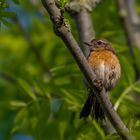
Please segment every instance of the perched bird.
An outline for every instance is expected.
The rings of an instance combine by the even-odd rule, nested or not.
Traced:
[[[90,51],[89,55],[87,58],[89,65],[92,67],[94,75],[95,75],[94,81],[94,85],[96,86],[99,91],[102,90],[103,87],[108,91],[115,87],[120,77],[121,72],[119,60],[118,59],[114,49],[113,49],[111,45],[107,40],[101,39],[94,39],[88,43],[86,43],[89,47]],[[105,116],[104,111],[99,103],[90,87],[88,87],[88,92],[89,92],[87,100],[80,114],[80,118],[87,118],[91,113],[92,118],[94,118],[98,121],[99,119],[103,119]]]

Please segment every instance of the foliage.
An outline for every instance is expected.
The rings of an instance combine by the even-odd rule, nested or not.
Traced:
[[[112,140],[120,139],[116,134],[107,136],[103,133],[103,130],[96,121],[90,119],[86,120],[79,120],[79,113],[87,96],[82,74],[75,63],[72,57],[62,42],[53,32],[52,26],[49,18],[39,1],[26,0],[24,1],[19,0],[7,1],[2,0],[0,3],[0,22],[9,26],[2,26],[0,33],[0,100],[0,139],[10,139],[17,134],[21,133],[32,136],[36,140],[47,140],[45,139],[54,140],[74,140],[72,139],[81,140],[105,139]],[[124,32],[120,23],[114,2],[110,0],[111,1],[105,1],[94,9],[94,13],[92,16],[94,22],[94,26],[97,37],[106,38],[111,41],[113,46],[116,50],[119,57],[122,69],[122,76],[116,88],[110,92],[111,99],[122,119],[132,132],[139,140],[140,122],[139,116],[140,114],[140,96],[140,82],[135,79],[135,71],[133,67],[133,60],[130,54],[128,46],[127,46]],[[40,53],[43,60],[47,66],[48,70],[43,68],[40,58],[36,56],[31,42],[33,42]],[[71,25],[71,29],[75,37],[78,38],[75,24],[67,14],[66,18],[70,20]],[[136,55],[138,61],[140,58],[138,50],[136,50],[137,55]],[[139,4],[136,8],[140,11]],[[10,23],[10,26],[5,22]],[[140,65],[139,60],[137,64]]]

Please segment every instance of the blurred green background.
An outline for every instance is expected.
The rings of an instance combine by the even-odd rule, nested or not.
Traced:
[[[71,55],[61,40],[54,34],[52,24],[46,11],[39,0],[0,0],[0,140],[80,140],[90,140],[97,139],[102,140],[106,139],[113,140],[120,139],[118,135],[112,135],[106,136],[103,130],[98,123],[90,118],[86,121],[79,119],[79,114],[87,96],[87,91],[83,81],[83,77],[79,69]],[[112,102],[115,106],[119,115],[130,130],[136,137],[138,139],[140,139],[140,83],[137,79],[135,70],[133,66],[133,60],[126,42],[124,31],[121,25],[115,2],[110,0],[105,0],[95,8],[92,16],[94,24],[94,27],[97,38],[105,38],[111,42],[117,53],[120,60],[122,71],[121,79],[115,89],[110,92],[110,97]],[[67,13],[65,15],[71,25],[71,29],[78,42],[78,35],[75,23]],[[140,70],[140,52],[136,48],[135,51],[138,69]],[[140,1],[137,0],[136,10],[139,15],[140,13]]]

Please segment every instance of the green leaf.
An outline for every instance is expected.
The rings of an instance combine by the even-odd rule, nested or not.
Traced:
[[[120,140],[120,136],[116,133],[112,134],[110,134],[106,136],[106,140]]]
[[[25,102],[17,100],[18,101],[14,100],[10,100],[12,101],[4,101],[0,103],[0,105],[2,108],[6,108],[14,110],[17,109],[22,108],[27,106],[27,104]]]
[[[99,125],[98,125],[96,121],[93,121],[94,126],[100,135],[101,135],[102,139],[105,139],[105,135],[103,131]]]
[[[63,94],[64,92],[64,97],[65,101],[69,104],[69,109],[73,110],[77,110],[78,107],[79,109],[80,105],[77,98],[74,96],[69,92],[63,89],[62,90]]]
[[[134,68],[132,62],[128,60],[129,58],[123,55],[122,55],[118,58],[120,58],[121,64],[121,68],[123,73],[122,73],[125,77],[127,79],[123,79],[127,81],[126,82],[129,84],[127,85],[132,85],[130,84],[134,83],[135,79],[135,73]]]
[[[22,123],[23,118],[27,117],[28,113],[28,112],[27,108],[22,108],[24,109],[19,110],[14,119],[14,124],[16,125],[20,125],[21,121]]]
[[[71,75],[78,75],[79,74],[80,76],[80,73],[77,67],[75,66],[77,65],[70,64],[66,64],[68,65],[64,65],[52,68],[51,71],[53,75],[53,78],[58,78],[62,77],[67,76],[67,77]]]
[[[128,94],[132,91],[132,89],[133,85],[130,86],[123,91],[123,94],[122,92],[119,98],[118,98],[114,106],[114,109],[117,110],[121,103],[121,101],[122,103],[124,99],[127,95]]]
[[[1,12],[0,14],[0,18],[1,17],[11,18],[16,16],[15,13],[11,12]]]
[[[140,112],[140,103],[135,102],[137,101],[132,100],[132,98],[128,98],[128,97],[124,99],[124,104],[126,104],[126,106],[131,106],[131,108],[129,108],[136,112]]]
[[[18,5],[19,5],[19,0],[13,0],[14,3]]]
[[[135,124],[135,128],[138,127],[140,128],[140,120],[137,120]]]
[[[9,104],[10,106],[17,107],[26,107],[28,105],[24,102],[20,101],[10,101]]]
[[[27,124],[27,118],[28,112],[27,108],[24,108],[20,110],[19,111],[15,116],[14,119],[14,125],[11,131],[11,134],[15,133],[15,132],[20,130],[25,124],[25,121]]]
[[[1,19],[1,22],[8,27],[12,26],[11,22],[8,21],[4,19]]]
[[[49,100],[51,100],[51,93],[49,92],[48,88],[46,88],[48,83],[47,84],[42,81],[38,79],[34,79],[34,81],[33,81],[33,86],[34,86],[35,90],[41,96],[47,97]],[[52,85],[52,84],[51,84]],[[49,87],[50,87],[50,86]],[[47,90],[46,89],[47,89]]]
[[[133,90],[138,93],[140,93],[140,85],[135,85],[134,87],[133,85]]]
[[[63,121],[59,123],[59,127],[60,137],[61,140],[64,140],[64,135],[67,127],[67,123],[64,121]]]
[[[33,88],[31,88],[31,87],[27,82],[22,79],[18,79],[18,83],[22,90],[26,93],[27,93],[27,94],[31,99],[36,100],[37,100],[37,98],[34,92],[33,93]]]
[[[0,2],[0,8],[8,8],[8,5],[2,0]]]
[[[69,1],[67,0],[60,0],[62,7],[66,6],[64,5]]]
[[[101,34],[102,36],[107,37],[113,36],[117,33],[114,31],[108,31],[104,32]]]

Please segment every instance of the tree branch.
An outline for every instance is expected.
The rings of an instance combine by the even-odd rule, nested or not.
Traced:
[[[72,16],[74,19],[76,23],[78,30],[79,37],[80,41],[80,45],[86,57],[87,55],[88,57],[89,52],[89,48],[87,47],[88,46],[83,43],[88,42],[94,38],[95,36],[93,28],[93,24],[91,18],[92,20],[91,15],[91,13],[85,9],[82,9],[81,11],[75,14],[72,14]],[[71,13],[70,10],[69,13]]]
[[[75,59],[80,69],[86,78],[92,89],[96,94],[96,96],[102,106],[105,111],[108,118],[118,133],[123,139],[128,140],[134,140],[134,138],[121,120],[120,118],[114,110],[112,105],[106,92],[104,88],[103,89],[101,92],[98,91],[94,85],[94,75],[92,71],[92,68],[89,66],[87,61],[81,50],[78,45],[63,19],[63,14],[61,10],[57,7],[56,6],[54,0],[42,0],[42,2],[44,6],[48,12],[52,21],[53,25],[56,32],[64,42],[67,47],[68,48]]]
[[[66,11],[73,17],[76,23],[78,30],[79,37],[80,41],[80,45],[86,57],[87,55],[88,57],[89,52],[89,48],[85,45],[85,42],[88,42],[94,38],[95,38],[95,32],[94,34],[93,24],[92,20],[91,13],[94,7],[99,3],[100,3],[101,0],[90,0],[84,1],[85,0],[81,1],[72,1],[68,2],[65,6]]]
[[[130,53],[133,60],[133,64],[136,74],[136,79],[138,79],[140,75],[140,73],[137,66],[136,61],[135,55],[134,52],[134,47],[138,48],[140,51],[140,23],[139,18],[135,11],[134,10],[134,0],[117,0],[116,2],[119,13],[120,18],[122,23],[123,29],[124,27],[125,34],[127,38],[127,43],[130,50]]]
[[[78,8],[78,4],[73,2],[77,2],[75,1],[71,1],[65,5],[65,8],[66,10],[71,16],[75,21],[78,31],[80,41],[80,45],[83,52],[86,57],[89,55],[89,49],[85,43],[86,42],[88,42],[94,38],[95,38],[95,34],[92,20],[92,13],[93,9],[97,3],[98,3],[102,0],[90,0],[90,2],[92,2],[92,5],[86,1],[86,6],[87,4],[89,8],[90,5],[90,9],[87,9],[87,6],[86,7],[81,5],[79,5],[79,8]],[[107,135],[110,134],[116,133],[115,129],[113,127],[107,119],[101,121],[101,126],[103,126],[104,131]],[[77,8],[76,9],[72,7],[76,7],[77,5]],[[79,9],[82,9],[80,10],[76,10]],[[76,6],[73,5],[75,4]]]
[[[126,5],[126,8],[128,13],[129,21],[130,21],[133,32],[134,44],[134,46],[138,48],[140,51],[140,19],[138,15],[135,10],[135,0],[127,0],[125,1]]]
[[[134,9],[135,9],[134,6],[134,2],[136,1],[132,0],[118,0],[116,1],[119,13],[119,15],[121,19],[122,23],[126,33],[127,39],[128,37],[128,42],[132,47],[136,47],[140,50],[140,23],[139,18]]]

